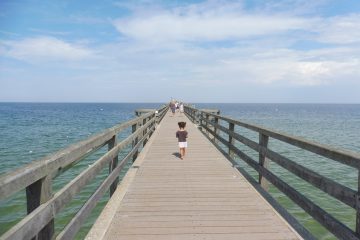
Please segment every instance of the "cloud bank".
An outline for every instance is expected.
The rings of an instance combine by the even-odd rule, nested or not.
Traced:
[[[326,88],[334,92],[341,86],[350,90],[360,86],[360,13],[353,13],[334,15],[319,14],[319,9],[329,1],[324,0],[314,3],[303,0],[292,1],[271,1],[251,7],[247,6],[246,1],[208,1],[189,4],[185,3],[164,5],[146,1],[139,3],[117,3],[114,7],[119,9],[119,14],[110,20],[96,18],[96,26],[102,24],[114,30],[113,37],[94,45],[94,39],[82,39],[75,42],[68,39],[71,34],[51,36],[51,35],[18,37],[11,40],[1,40],[0,54],[9,59],[33,63],[48,69],[63,69],[68,72],[67,79],[76,87],[90,82],[95,88],[88,90],[95,93],[101,89],[109,91],[115,96],[115,91],[132,92],[140,87],[144,92],[151,89],[155,97],[156,92],[167,99],[174,88],[187,89],[187,97],[190,102],[194,95],[199,95],[198,99],[206,99],[219,93],[218,100],[229,99],[225,94],[236,90],[249,92],[249,102],[254,101],[250,98],[267,88],[278,89],[277,95],[285,94],[287,90]],[[95,21],[81,21],[81,24],[93,25]],[[242,101],[240,95],[234,95],[234,101]],[[354,96],[352,101],[360,101],[360,95]],[[277,99],[275,93],[267,99]],[[121,14],[125,8],[128,14]],[[14,79],[22,78],[13,74]]]

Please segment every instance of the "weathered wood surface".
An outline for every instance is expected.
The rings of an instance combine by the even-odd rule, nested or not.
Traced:
[[[116,211],[115,216],[106,233],[105,239],[154,239],[158,240],[165,239],[292,239],[300,239],[299,235],[293,230],[238,172],[231,165],[227,160],[184,115],[172,117],[167,114],[154,134],[148,153],[137,171],[136,177],[127,190],[126,194]],[[186,121],[189,134],[188,142],[189,146],[184,161],[177,157],[178,149],[177,140],[175,136],[178,121]]]
[[[158,109],[137,109],[136,108],[135,113],[136,116],[140,116],[144,114],[149,112],[153,112],[157,110]]]

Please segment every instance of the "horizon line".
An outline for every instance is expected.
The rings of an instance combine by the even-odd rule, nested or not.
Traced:
[[[356,103],[357,102],[189,102],[187,103],[194,104],[344,104],[355,105],[360,104],[360,102]],[[165,102],[125,102],[127,101],[121,102],[79,102],[73,101],[75,102],[47,101],[0,101],[0,103],[35,103],[56,104],[121,104],[119,103],[132,104],[136,103],[140,104],[143,103],[148,104],[146,103],[155,104],[164,104],[169,102],[171,101]]]

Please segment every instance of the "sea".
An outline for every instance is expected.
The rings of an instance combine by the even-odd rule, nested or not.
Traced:
[[[46,156],[114,125],[135,118],[134,110],[141,108],[158,108],[165,103],[0,103],[0,175],[14,170],[19,167]],[[336,148],[360,152],[360,104],[280,104],[270,103],[266,104],[254,103],[191,103],[197,108],[219,109],[222,115],[282,132]],[[292,160],[310,169],[357,191],[358,173],[355,169],[325,158],[320,157],[274,139],[270,139],[269,147]],[[355,211],[344,204],[334,199],[297,177],[273,163],[269,163],[271,170],[278,176],[353,230],[355,226]],[[337,239],[332,234],[319,224],[288,198],[274,187],[270,185],[269,193],[318,239]],[[24,190],[6,199],[0,200],[0,236],[26,215],[26,199]],[[56,233],[60,232],[81,207],[99,184],[106,177],[108,169],[104,169],[101,173],[70,202],[55,218]],[[104,148],[83,160],[66,172],[55,179],[53,183],[53,192],[57,191],[102,155],[108,149]],[[80,239],[84,238],[109,198],[106,193],[78,233],[75,238]],[[235,130],[250,139],[258,142],[258,134],[238,126]],[[239,148],[254,159],[258,159],[258,154],[239,143],[236,143]],[[257,173],[239,159],[235,159],[246,171],[257,180]],[[120,140],[130,134],[130,129],[120,134]],[[122,172],[120,178],[124,175],[129,166]],[[120,156],[126,155],[126,150]]]

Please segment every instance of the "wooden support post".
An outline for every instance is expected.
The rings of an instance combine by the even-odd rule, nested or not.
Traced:
[[[209,123],[208,122],[210,118],[209,119],[209,114],[206,113],[205,115],[206,117],[206,121],[207,119],[206,124],[206,129],[208,129],[209,129]],[[209,137],[210,136],[210,132],[207,130],[206,130],[207,132],[207,136]]]
[[[160,122],[160,116],[158,111],[156,111],[155,114],[155,123],[157,126]]]
[[[43,203],[47,202],[51,197],[52,199],[52,180],[50,175],[49,175],[45,177],[41,179],[40,179],[27,187],[26,186],[27,206],[27,211],[28,215],[30,213]],[[34,239],[41,240],[51,240],[54,234],[54,219],[52,218],[46,226],[38,233],[37,237],[32,238]]]
[[[358,170],[358,189],[356,199],[356,227],[355,231],[360,237],[360,170]]]
[[[156,120],[157,122],[156,118],[156,114],[154,115],[152,116],[154,117],[150,117],[149,120],[154,120],[152,118],[155,118],[155,121],[152,122],[149,126],[149,132],[150,130],[149,136],[149,140],[153,133],[153,129],[152,131],[154,124],[155,126]]]
[[[229,122],[229,131],[234,132],[235,125],[234,124],[234,123]],[[230,134],[229,137],[229,143],[230,145],[234,145],[234,140],[232,136]],[[234,156],[234,153],[230,148],[229,146],[228,153],[231,158],[235,157]]]
[[[201,132],[202,131],[203,121],[202,122],[203,114],[202,112],[198,112],[198,120],[200,128]]]
[[[201,117],[202,117],[202,113],[198,111],[197,110],[196,115],[197,122],[201,130],[202,124],[201,126],[202,122]]]
[[[142,137],[144,137],[145,136],[147,132],[147,128],[143,130],[143,133]],[[143,144],[143,148],[146,144],[148,139],[146,139],[148,138],[144,139]],[[147,120],[147,118],[143,119],[143,126],[146,124]]]
[[[202,112],[198,111],[197,114],[198,123],[200,127],[200,130],[202,130],[202,122],[203,124],[202,119],[203,115],[202,117]]]
[[[218,141],[216,137],[219,133],[219,131],[214,125],[214,131],[215,135],[213,139],[214,143],[217,143]],[[219,123],[219,118],[218,117],[214,117],[214,123],[217,124]]]
[[[132,133],[136,132],[138,124],[137,122],[136,124],[132,125]],[[134,141],[132,143],[132,148],[134,148],[138,142],[138,137],[136,137]],[[135,161],[138,155],[138,151],[136,151],[133,156],[133,162]]]
[[[116,155],[109,164],[109,173],[110,175],[114,168],[115,169],[118,163],[118,155]],[[117,145],[117,139],[115,134],[109,141],[108,144],[108,149],[109,151]],[[117,177],[111,185],[110,188],[110,197],[112,196],[116,189],[119,181],[119,177]]]
[[[269,160],[266,158],[266,154],[259,152],[259,165],[265,168],[269,168]],[[259,133],[259,145],[263,147],[267,148],[268,144],[269,136]],[[262,187],[264,190],[268,191],[269,186],[269,182],[259,173],[259,183]]]

